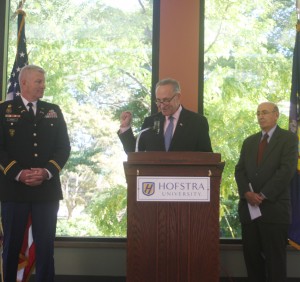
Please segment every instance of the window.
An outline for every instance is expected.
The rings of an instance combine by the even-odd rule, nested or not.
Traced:
[[[42,66],[47,71],[47,88],[45,92],[44,100],[59,104],[63,111],[68,127],[72,149],[71,156],[61,175],[64,198],[60,205],[57,236],[96,236],[126,237],[126,186],[122,161],[127,159],[116,133],[119,127],[119,116],[122,110],[127,109],[134,111],[139,108],[139,116],[134,122],[140,126],[142,118],[149,113],[151,97],[152,57],[152,1],[74,0],[27,1],[23,8],[27,15],[25,32],[26,32],[29,63]],[[10,20],[8,59],[8,75],[11,71],[16,51],[17,18]],[[17,2],[11,1],[10,18],[15,11]]]
[[[58,104],[62,107],[68,126],[72,144],[72,155],[61,176],[65,199],[61,203],[57,236],[108,237],[126,237],[126,185],[122,163],[127,158],[116,136],[119,124],[119,114],[127,108],[138,114],[134,121],[135,128],[139,128],[145,116],[149,114],[151,95],[150,91],[152,75],[152,32],[153,0],[128,0],[124,1],[110,0],[38,0],[26,2],[24,9],[27,14],[26,21],[27,48],[30,63],[41,65],[46,69],[48,85],[44,99]],[[204,64],[204,114],[208,118],[214,151],[221,153],[226,164],[222,179],[220,221],[222,238],[240,238],[240,226],[237,213],[238,195],[233,173],[239,154],[242,141],[250,134],[259,129],[256,123],[256,107],[260,101],[269,100],[276,102],[280,108],[281,115],[279,123],[283,128],[287,128],[291,77],[292,54],[295,37],[296,14],[294,0],[266,1],[231,1],[205,0]],[[9,21],[8,74],[11,70],[16,50],[16,19]],[[14,13],[17,3],[11,1],[10,16]]]
[[[240,238],[240,226],[237,213],[238,199],[237,189],[234,177],[234,169],[238,159],[242,142],[247,136],[259,130],[256,119],[256,111],[258,103],[268,100],[278,103],[281,113],[279,124],[284,128],[288,128],[289,103],[291,84],[292,54],[296,35],[295,30],[296,18],[295,1],[286,0],[274,1],[230,1],[206,0],[205,8],[204,87],[204,109],[209,121],[214,150],[221,153],[223,158],[226,162],[225,169],[222,176],[221,193],[221,206],[220,213],[221,237],[230,238]]]

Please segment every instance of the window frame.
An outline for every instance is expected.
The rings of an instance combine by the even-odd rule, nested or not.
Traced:
[[[3,44],[0,44],[0,64],[3,68],[0,68],[0,76],[1,82],[0,95],[0,99],[3,100],[5,99],[5,95],[7,83],[7,76],[6,72],[7,68],[7,59],[8,37],[8,32],[9,24],[8,13],[10,5],[10,0],[5,0],[0,2],[0,42],[3,42]]]

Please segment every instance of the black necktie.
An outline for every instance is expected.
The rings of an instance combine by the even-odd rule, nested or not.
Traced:
[[[268,137],[269,137],[267,133],[263,136],[263,138],[260,142],[258,151],[257,160],[257,164],[259,164],[261,162],[263,155],[265,149],[268,143]]]
[[[29,108],[29,110],[28,110],[30,118],[33,120],[35,115],[34,116],[33,105],[30,101],[27,105]]]

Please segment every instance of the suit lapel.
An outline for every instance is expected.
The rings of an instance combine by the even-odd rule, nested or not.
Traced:
[[[20,96],[17,96],[13,101],[13,103],[15,103],[16,110],[21,114],[22,118],[26,119],[27,120],[32,121],[28,111],[22,100]],[[46,113],[46,109],[44,108],[44,104],[42,101],[38,100],[37,103],[37,108],[35,117],[35,121],[37,121],[41,119],[45,114]]]
[[[160,123],[159,131],[158,135],[157,133],[154,133],[154,135],[157,143],[157,137],[158,139],[159,149],[163,151],[165,149],[164,140],[164,128],[165,118],[160,112],[153,116],[153,120],[151,121],[151,125],[150,124],[146,126],[152,126],[153,126],[154,122],[154,120],[159,119]]]
[[[164,135],[164,128],[165,120],[165,116],[164,116],[160,113],[159,119],[160,121],[160,126],[159,135],[163,137]]]
[[[182,110],[179,116],[178,122],[177,122],[176,126],[171,142],[169,150],[172,150],[172,146],[173,148],[177,141],[177,140],[181,140],[182,138],[186,138],[186,136],[184,136],[185,132],[185,125],[188,124],[188,119],[186,115],[186,111],[182,106]],[[163,145],[164,148],[164,133],[165,117],[160,112],[160,134]]]
[[[37,103],[36,121],[37,121],[44,117],[46,113],[46,110],[42,102],[39,100]]]
[[[182,106],[182,110],[179,116],[178,122],[177,122],[173,137],[171,141],[170,149],[175,143],[176,145],[177,140],[181,140],[183,138],[188,138],[188,136],[185,136],[185,125],[188,124],[188,119],[186,115],[186,111]]]
[[[31,120],[29,113],[20,96],[17,96],[13,101],[13,103],[15,103],[16,110],[22,117],[23,118],[27,120]]]
[[[247,157],[247,158],[251,159],[251,163],[258,165],[257,164],[257,158],[259,145],[261,138],[261,133],[257,133],[254,137],[253,145],[252,149],[250,153]]]

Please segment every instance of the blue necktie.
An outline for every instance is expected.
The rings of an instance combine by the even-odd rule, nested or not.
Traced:
[[[165,141],[165,150],[168,151],[170,146],[171,141],[173,133],[174,124],[173,122],[174,118],[175,117],[171,116],[169,118],[169,123],[167,129],[166,129],[164,137]]]

